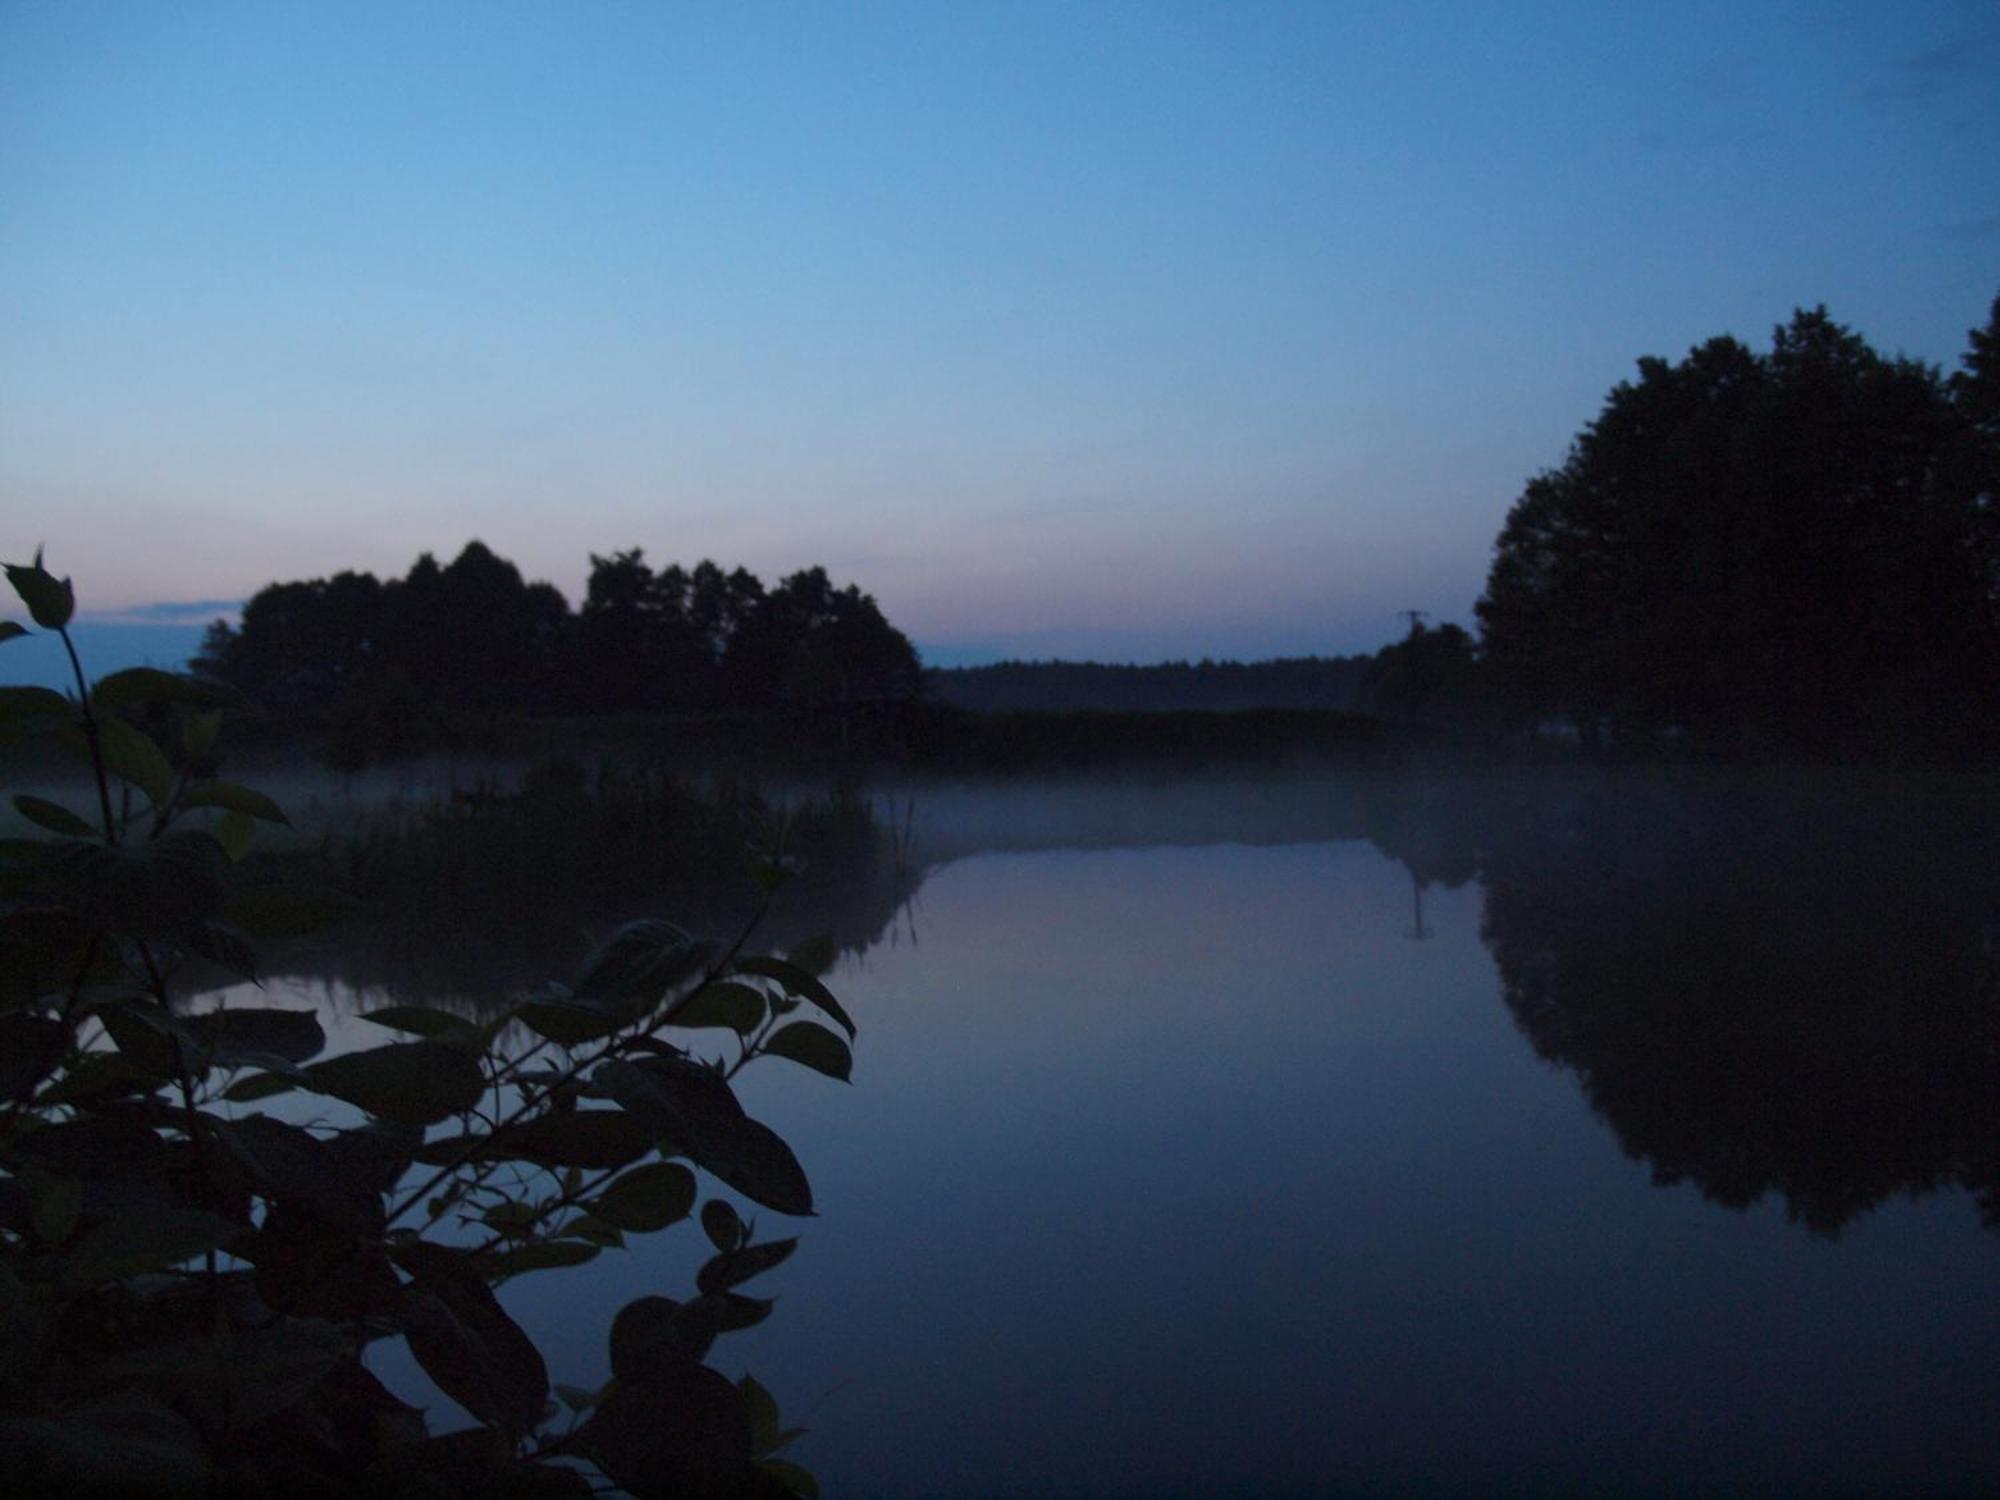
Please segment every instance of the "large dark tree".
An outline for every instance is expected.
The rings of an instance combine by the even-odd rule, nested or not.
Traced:
[[[1984,733],[2000,675],[2000,616],[1996,616],[1990,463],[1980,461],[1978,401],[1989,398],[1991,333],[1976,336],[1968,376],[1951,383],[1918,361],[1885,358],[1818,308],[1778,329],[1768,355],[1718,337],[1677,362],[1641,359],[1638,380],[1618,385],[1561,467],[1533,479],[1508,516],[1478,611],[1485,660],[1495,684],[1520,711],[1643,742],[1673,733],[1706,748],[1749,753],[1873,753],[1970,748]]]
[[[360,711],[378,712],[392,697],[436,706],[490,710],[541,707],[551,691],[554,663],[570,617],[563,595],[546,583],[526,584],[515,566],[475,539],[446,567],[424,553],[403,579],[380,583],[372,574],[344,572],[330,578],[269,584],[246,604],[240,626],[211,628],[197,668],[237,685],[263,706],[281,712],[349,716]]]
[[[758,601],[732,634],[721,664],[724,687],[732,702],[745,706],[775,706],[810,717],[828,713],[844,717],[859,708],[909,698],[920,688],[921,663],[909,640],[886,620],[873,598],[852,585],[836,590],[822,567],[793,574]]]
[[[1450,622],[1433,629],[1414,618],[1406,639],[1381,649],[1370,663],[1366,680],[1371,708],[1385,717],[1429,724],[1467,723],[1478,716],[1477,673],[1473,640],[1463,628]]]
[[[913,697],[922,673],[912,644],[855,585],[835,589],[822,567],[796,573],[771,592],[742,567],[727,572],[711,561],[654,571],[639,548],[592,557],[586,597],[577,616],[551,584],[525,584],[517,567],[475,539],[448,566],[423,553],[403,578],[382,583],[367,573],[269,585],[248,602],[239,627],[217,622],[204,642],[196,669],[233,684],[279,714],[334,723],[357,757],[413,745],[467,728],[467,713],[574,711],[688,712],[723,705],[753,713],[784,712],[846,723],[861,709]]]

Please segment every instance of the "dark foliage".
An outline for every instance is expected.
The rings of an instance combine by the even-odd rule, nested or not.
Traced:
[[[461,740],[502,715],[733,712],[779,718],[844,737],[855,722],[871,722],[917,694],[921,669],[915,650],[856,586],[836,589],[820,567],[798,572],[769,590],[743,568],[726,573],[712,562],[654,570],[638,549],[593,557],[585,601],[575,614],[551,584],[525,583],[516,567],[474,540],[446,567],[426,553],[401,580],[344,572],[325,579],[271,584],[246,604],[240,626],[213,625],[194,667],[200,676],[231,685],[280,718],[329,730],[334,763],[356,767],[369,759]]]
[[[1914,360],[1884,357],[1819,309],[1798,313],[1761,356],[1726,336],[1693,349],[1681,363],[1641,359],[1638,381],[1618,385],[1561,467],[1534,478],[1508,516],[1478,611],[1486,666],[1515,712],[1642,747],[1672,740],[1726,754],[1881,756],[1991,753],[2000,680],[2000,555],[1992,327],[1975,334],[1965,373],[1950,381]]]
[[[957,771],[1089,770],[1142,764],[1188,770],[1224,764],[1280,766],[1297,762],[1377,763],[1410,743],[1407,739],[1391,744],[1380,721],[1358,714],[1313,711],[976,713],[939,706],[909,717],[903,725],[903,745],[912,764],[929,769]]]
[[[658,919],[627,922],[596,947],[573,976],[476,1020],[422,1005],[389,1006],[366,1017],[396,1041],[321,1057],[328,1041],[314,1012],[246,1006],[194,1014],[183,1002],[189,971],[219,967],[254,980],[253,935],[284,900],[241,901],[236,872],[258,824],[287,821],[267,796],[199,773],[234,694],[216,684],[139,668],[88,685],[66,630],[75,597],[40,561],[6,571],[37,625],[63,635],[77,689],[0,688],[0,739],[42,738],[70,748],[94,783],[90,813],[22,794],[15,809],[49,836],[0,846],[0,1468],[23,1494],[591,1495],[591,1469],[636,1497],[812,1495],[812,1477],[771,1455],[791,1438],[761,1384],[727,1380],[703,1362],[716,1338],[764,1319],[773,1304],[740,1289],[792,1255],[795,1239],[754,1241],[729,1203],[711,1199],[699,1219],[713,1247],[689,1299],[640,1298],[608,1330],[612,1380],[595,1391],[553,1385],[541,1354],[493,1291],[512,1276],[572,1267],[694,1217],[703,1172],[771,1213],[810,1215],[812,1188],[792,1149],[739,1105],[730,1080],[765,1055],[845,1081],[855,1024],[819,977],[836,953],[830,938],[798,945],[783,959],[704,941]],[[420,566],[394,596],[396,610],[453,612],[535,594],[481,548],[444,570]],[[403,1339],[418,1365],[477,1425],[440,1436],[368,1371],[362,1355],[373,1339]],[[310,588],[269,597],[259,618],[311,626]],[[310,1098],[309,1125],[244,1107],[289,1092]],[[417,652],[401,662],[410,682],[435,686],[449,658]],[[372,592],[348,576],[318,594],[365,605]],[[500,675],[468,671],[467,702],[497,692]],[[335,652],[317,660],[329,691],[346,669]],[[759,868],[767,895],[786,873],[769,861]]]
[[[1528,800],[1512,813],[1470,811],[1486,824],[1484,933],[1516,1023],[1543,1057],[1575,1071],[1592,1105],[1661,1183],[1692,1182],[1714,1201],[1741,1209],[1772,1193],[1808,1228],[1830,1236],[1889,1196],[1962,1186],[1980,1195],[1987,1222],[2000,1228],[2000,989],[1991,914],[2000,908],[1990,801],[1941,790],[1920,799],[1905,793],[1886,807],[1879,787],[1845,798],[1835,789],[1641,787],[1622,777]]]
[[[1230,661],[1172,662],[1153,665],[1007,661],[988,666],[933,670],[926,674],[932,694],[942,702],[982,713],[1118,713],[1276,709],[1358,712],[1367,707],[1371,657],[1290,658],[1246,663]]]

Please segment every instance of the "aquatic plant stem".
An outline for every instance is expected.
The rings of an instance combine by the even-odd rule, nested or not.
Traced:
[[[91,697],[79,657],[66,626],[56,630],[65,647],[77,685],[79,706],[86,740],[95,776],[107,845],[115,847],[118,841],[102,750],[100,731],[91,702]]]

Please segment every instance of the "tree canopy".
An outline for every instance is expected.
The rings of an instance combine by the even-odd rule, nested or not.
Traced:
[[[1496,687],[1518,712],[1639,743],[1674,734],[1697,746],[1732,753],[1879,753],[1968,749],[1987,734],[2000,678],[2000,550],[1995,501],[2000,440],[1994,359],[1999,300],[1987,329],[1974,332],[1964,372],[1950,380],[1920,361],[1882,355],[1820,308],[1796,313],[1763,355],[1726,336],[1695,347],[1681,362],[1642,358],[1637,381],[1618,384],[1560,467],[1533,478],[1508,515],[1478,610],[1484,660]]]
[[[726,572],[712,561],[654,569],[640,548],[594,555],[582,608],[574,613],[552,584],[526,582],[516,566],[475,539],[446,566],[424,553],[401,579],[382,581],[365,572],[270,584],[249,601],[236,628],[219,622],[211,629],[196,667],[282,714],[332,708],[342,721],[367,720],[367,741],[384,748],[413,732],[412,716],[440,709],[527,712],[673,712],[727,710],[835,717],[916,694],[922,674],[916,650],[857,586],[836,589],[822,567],[800,571],[770,589],[742,567]]]

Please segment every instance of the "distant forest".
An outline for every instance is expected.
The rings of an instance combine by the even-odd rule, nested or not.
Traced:
[[[1513,724],[1568,726],[1581,740],[1644,753],[1667,745],[1729,758],[1990,759],[2000,746],[2000,299],[1986,327],[1972,330],[1961,370],[1950,377],[1917,360],[1885,356],[1816,307],[1775,330],[1768,354],[1721,336],[1692,349],[1683,360],[1640,359],[1638,380],[1616,386],[1561,465],[1531,480],[1507,518],[1478,610],[1482,691]]]
[[[1433,629],[1416,622],[1405,640],[1368,655],[1284,658],[1247,662],[1209,660],[1140,665],[1055,661],[1008,661],[985,666],[934,670],[926,675],[932,694],[942,702],[979,713],[1063,712],[1233,712],[1275,710],[1374,713],[1391,718],[1453,720],[1465,719],[1474,694],[1475,656],[1473,639],[1455,624]]]
[[[354,572],[268,585],[247,603],[239,625],[212,625],[193,668],[236,687],[279,720],[335,729],[351,759],[419,748],[464,725],[467,715],[715,714],[777,718],[811,725],[902,722],[924,700],[976,713],[1291,710],[1375,711],[1420,719],[1433,705],[1454,712],[1474,668],[1472,640],[1459,627],[1415,628],[1409,639],[1372,656],[1140,666],[1029,662],[925,673],[910,642],[855,585],[836,589],[823,568],[805,569],[770,587],[742,568],[651,566],[640,549],[593,556],[584,602],[575,612],[552,584],[525,581],[517,566],[475,539],[446,565],[425,553],[401,579]]]
[[[576,612],[552,584],[525,582],[517,567],[475,539],[448,565],[424,553],[400,580],[353,572],[266,586],[247,603],[238,626],[219,621],[209,631],[193,670],[233,685],[278,719],[333,727],[352,758],[420,747],[466,716],[736,712],[850,719],[908,701],[919,693],[922,673],[915,649],[858,587],[835,588],[822,567],[803,570],[770,587],[742,568],[727,572],[712,562],[654,570],[639,549],[592,557],[586,597]]]
[[[928,676],[934,693],[940,700],[977,712],[1061,712],[1238,711],[1267,708],[1360,711],[1368,704],[1372,656],[1280,658],[1252,663],[1211,660],[1134,665],[1057,661],[1006,661],[986,666],[933,670]]]
[[[581,608],[474,540],[448,565],[424,554],[400,580],[358,573],[267,586],[247,604],[239,626],[215,625],[195,665],[281,716],[331,725],[361,753],[388,754],[424,743],[439,715],[725,714],[809,726],[870,721],[887,735],[951,713],[1364,712],[1417,724],[1571,737],[1585,746],[1743,758],[1986,760],[2000,752],[2000,298],[1954,374],[1880,353],[1820,309],[1797,312],[1764,354],[1720,336],[1675,363],[1647,357],[1577,437],[1562,465],[1533,478],[1508,514],[1476,614],[1480,633],[1421,624],[1375,655],[1137,666],[1021,661],[925,673],[911,643],[854,584],[838,588],[818,566],[768,586],[742,568],[651,566],[639,549],[594,556]]]

